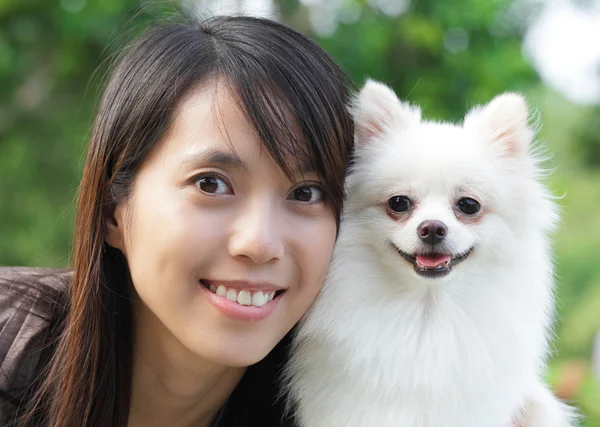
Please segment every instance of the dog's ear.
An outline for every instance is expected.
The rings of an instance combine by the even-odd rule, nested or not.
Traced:
[[[510,157],[520,157],[526,155],[533,140],[534,132],[529,123],[529,111],[527,102],[522,95],[515,93],[505,93],[494,98],[490,103],[483,107],[479,107],[470,112],[465,119],[464,128],[476,132],[489,142],[497,145],[502,155]]]
[[[402,128],[410,126],[410,124],[419,122],[421,117],[420,109],[413,107],[406,103],[401,102],[392,89],[382,83],[369,79],[359,93],[353,100],[350,106],[350,111],[353,117],[355,124],[355,143],[358,145],[363,145],[368,143],[375,138],[381,136],[384,132],[386,128]]]

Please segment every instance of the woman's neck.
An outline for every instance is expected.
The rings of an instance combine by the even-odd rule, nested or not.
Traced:
[[[137,306],[135,325],[133,375],[131,401],[128,427],[149,427],[156,426],[185,427],[198,427],[209,426],[240,380],[246,368],[235,368],[223,366],[194,354],[184,347],[164,326],[156,317],[145,308]]]

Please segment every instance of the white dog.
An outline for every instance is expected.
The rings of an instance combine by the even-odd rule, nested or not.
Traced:
[[[518,94],[502,94],[484,107],[472,109],[461,125],[423,121],[419,109],[401,102],[389,87],[369,80],[351,107],[356,123],[356,158],[347,182],[348,199],[331,269],[319,298],[298,328],[286,373],[286,388],[300,427],[500,427],[523,425],[529,427],[564,427],[576,425],[574,411],[554,397],[542,380],[554,316],[553,270],[548,233],[552,231],[559,215],[551,196],[539,180],[541,173],[536,156],[531,151],[534,133],[529,125],[526,101]]]

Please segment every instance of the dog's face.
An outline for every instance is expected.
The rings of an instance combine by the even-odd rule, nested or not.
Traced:
[[[555,216],[533,177],[535,165],[528,152],[533,134],[528,125],[527,107],[522,97],[512,94],[502,95],[483,108],[473,110],[462,125],[455,125],[422,121],[419,110],[400,102],[388,87],[369,81],[357,98],[353,108],[356,125],[356,162],[348,180],[348,201],[346,216],[361,221],[367,245],[381,252],[382,258],[418,276],[429,280],[449,276],[455,268],[469,268],[470,258],[485,251],[487,259],[505,255],[522,228],[532,221],[538,222],[534,227],[547,227],[554,221]],[[479,263],[478,267],[483,272],[491,266]],[[537,211],[544,208],[551,209],[545,215]],[[528,208],[537,202],[539,209]]]
[[[395,148],[379,169],[380,175],[376,180],[386,191],[379,203],[381,222],[386,222],[379,230],[387,230],[390,246],[410,264],[418,275],[429,278],[438,278],[449,274],[454,266],[467,259],[478,244],[479,238],[487,234],[483,229],[488,224],[485,220],[491,208],[491,201],[486,192],[486,184],[474,179],[475,174],[480,180],[492,179],[475,156],[465,155],[465,146],[458,152],[447,148],[463,145],[467,138],[458,128],[430,124],[417,126],[402,136],[396,135]]]

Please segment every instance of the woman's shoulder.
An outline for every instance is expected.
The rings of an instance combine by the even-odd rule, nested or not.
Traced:
[[[0,303],[6,303],[9,299],[13,301],[24,298],[28,299],[36,295],[40,298],[44,299],[49,297],[54,298],[63,293],[66,292],[73,274],[71,270],[65,269],[42,268],[36,267],[18,267],[0,266]]]
[[[73,274],[71,270],[33,267],[12,267],[0,266],[0,307],[3,311],[10,306],[17,304],[21,301],[33,303],[36,309],[41,308],[45,306],[44,301],[57,302],[66,292],[70,283]]]
[[[5,396],[27,387],[38,364],[43,350],[48,344],[49,331],[57,318],[61,317],[64,310],[67,291],[72,275],[71,271],[25,267],[0,267],[0,392]]]

